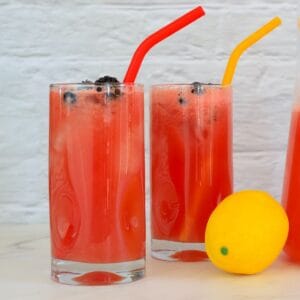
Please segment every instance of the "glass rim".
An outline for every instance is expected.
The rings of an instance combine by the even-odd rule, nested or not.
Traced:
[[[218,88],[228,88],[234,86],[231,84],[223,85],[219,83],[207,83],[197,82],[194,82],[190,83],[171,83],[153,84],[152,83],[151,88],[155,87],[159,88],[160,87],[168,87],[166,86],[174,87],[191,86],[196,83],[200,83],[201,85],[205,87]]]
[[[101,87],[110,86],[125,87],[127,86],[144,88],[144,85],[139,83],[103,83],[99,84],[91,83],[86,83],[83,82],[79,83],[52,83],[48,86],[50,86],[50,88],[59,87],[78,86],[84,87],[82,86],[89,87],[96,87],[103,86]]]

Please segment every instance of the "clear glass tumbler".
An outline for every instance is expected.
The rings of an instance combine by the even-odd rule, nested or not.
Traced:
[[[290,129],[287,153],[285,173],[283,193],[283,201],[289,220],[290,225],[288,238],[285,247],[285,251],[289,258],[294,261],[300,263],[300,18],[299,16],[298,21],[298,69],[296,89],[296,95],[292,110],[291,122]],[[300,15],[300,9],[298,14]]]
[[[222,85],[194,83],[192,84],[175,84],[153,85],[151,91],[151,204],[152,236],[152,256],[158,259],[176,261],[197,261],[207,258],[204,245],[206,224],[211,213],[220,201],[232,192],[233,181],[232,158],[232,87]]]
[[[52,278],[60,283],[79,285],[92,285],[131,282],[144,276],[145,256],[144,159],[144,130],[143,85],[107,83],[102,85],[86,84],[54,84],[50,86],[49,179],[50,213],[52,261]]]

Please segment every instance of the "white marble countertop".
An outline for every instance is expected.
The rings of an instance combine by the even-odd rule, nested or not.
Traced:
[[[191,263],[169,262],[163,262],[148,258],[147,263],[147,273],[145,278],[134,283],[115,286],[103,286],[83,287],[62,285],[54,282],[50,279],[50,258],[48,225],[0,225],[0,299],[20,300],[77,299],[99,299],[104,300],[123,299],[139,299],[170,299],[174,300],[179,299],[189,300],[196,299],[232,300],[247,299],[275,300],[300,299],[300,266],[291,264],[281,258],[270,268],[261,274],[252,276],[236,276],[227,274],[218,270],[208,262]]]

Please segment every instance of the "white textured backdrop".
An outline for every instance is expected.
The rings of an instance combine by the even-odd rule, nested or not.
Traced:
[[[140,41],[148,34],[199,4],[206,8],[207,16],[180,32],[152,50],[147,57],[139,74],[138,81],[146,84],[146,90],[151,83],[203,81],[219,82],[231,49],[244,37],[276,15],[280,15],[284,21],[282,26],[244,55],[238,67],[234,83],[234,155],[235,189],[254,188],[267,190],[280,199],[291,106],[293,96],[296,67],[296,10],[297,0],[255,0],[251,1],[231,0],[208,0],[201,2],[185,0],[142,0],[138,1],[96,0],[74,0],[54,1],[14,0],[0,1],[0,223],[13,222],[48,222],[47,162],[48,130],[48,86],[50,82],[80,81],[88,78],[93,80],[104,74],[114,75],[122,79],[132,53]]]

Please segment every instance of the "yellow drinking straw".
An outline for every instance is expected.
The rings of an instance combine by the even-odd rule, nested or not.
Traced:
[[[253,33],[240,43],[238,44],[231,54],[226,68],[222,82],[222,85],[230,85],[232,82],[236,67],[238,61],[241,55],[250,47],[265,36],[272,31],[282,23],[280,18],[279,17],[275,17],[275,18],[260,28],[260,29]]]

